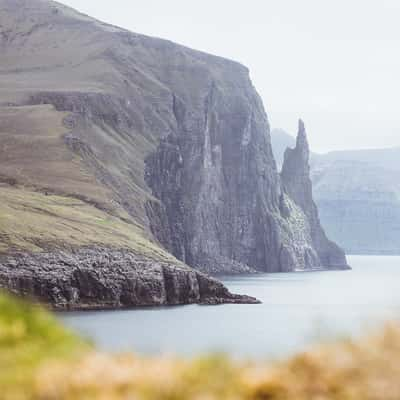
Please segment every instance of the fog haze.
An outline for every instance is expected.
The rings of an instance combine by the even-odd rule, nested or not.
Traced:
[[[236,60],[248,66],[254,83],[264,102],[271,125],[295,133],[298,117],[305,119],[310,142],[314,151],[321,152],[340,149],[385,147],[400,146],[400,80],[399,76],[400,66],[400,3],[395,0],[374,0],[332,1],[304,0],[233,1],[221,0],[217,1],[145,0],[63,0],[62,2],[96,18],[136,32],[168,39],[201,50]]]

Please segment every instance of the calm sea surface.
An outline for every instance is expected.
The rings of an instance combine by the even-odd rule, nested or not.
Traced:
[[[358,335],[375,327],[384,321],[400,317],[400,257],[382,256],[348,256],[349,264],[353,267],[352,271],[279,274],[269,274],[223,278],[223,282],[234,292],[255,296],[264,303],[259,305],[187,306],[143,309],[124,311],[78,312],[59,315],[63,322],[81,334],[92,339],[100,349],[115,351],[131,351],[144,354],[164,354],[195,355],[200,353],[225,352],[235,357],[281,357],[306,348],[313,344],[334,338]]]

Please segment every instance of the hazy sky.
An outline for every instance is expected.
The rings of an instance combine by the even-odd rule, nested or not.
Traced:
[[[99,19],[137,32],[169,39],[191,47],[240,61],[250,68],[252,80],[262,97],[272,126],[295,132],[299,116],[305,120],[310,142],[314,151],[326,151],[338,149],[400,146],[400,0],[394,0],[153,0],[61,0],[62,2]]]

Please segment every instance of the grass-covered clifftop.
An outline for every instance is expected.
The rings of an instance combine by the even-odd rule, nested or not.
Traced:
[[[136,399],[141,400],[227,399],[266,400],[396,400],[400,398],[400,328],[396,325],[388,326],[378,334],[357,342],[344,340],[335,344],[322,346],[312,351],[298,355],[287,361],[258,363],[234,361],[218,356],[189,360],[177,359],[169,357],[147,359],[130,355],[110,355],[96,352],[87,344],[60,326],[53,317],[44,310],[0,294],[0,398],[6,400],[45,400],[85,400],[89,399],[114,400]]]

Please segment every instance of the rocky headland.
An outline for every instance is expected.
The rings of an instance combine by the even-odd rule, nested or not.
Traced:
[[[179,266],[171,263],[151,260],[136,255],[126,250],[118,250],[107,248],[82,248],[76,251],[54,251],[50,253],[22,254],[0,258],[0,286],[11,291],[40,301],[58,310],[82,310],[128,308],[140,306],[160,306],[196,303],[213,305],[227,303],[259,303],[256,299],[249,296],[232,294],[218,281],[183,265]]]
[[[297,188],[308,181],[308,157],[294,157],[295,166],[287,159],[287,173],[280,176],[272,153],[269,123],[261,100],[251,82],[248,69],[239,63],[190,49],[168,41],[137,34],[97,21],[51,0],[0,0],[0,140],[0,211],[4,217],[0,225],[0,249],[4,262],[1,267],[2,285],[20,293],[35,295],[58,307],[115,307],[154,304],[241,302],[251,299],[230,295],[221,285],[199,273],[281,272],[312,269],[348,268],[343,252],[327,240],[319,223],[309,187],[304,199]],[[99,247],[108,250],[97,253]],[[24,254],[18,260],[14,254]]]

